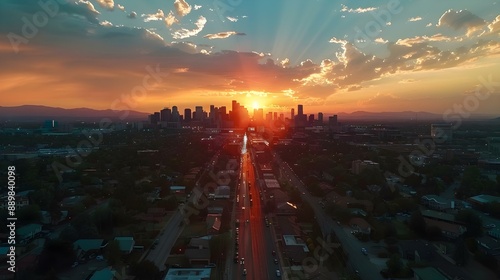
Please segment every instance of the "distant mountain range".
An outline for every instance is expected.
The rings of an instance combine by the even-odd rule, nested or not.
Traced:
[[[0,106],[0,121],[41,121],[50,119],[54,119],[60,121],[98,121],[103,118],[109,118],[116,121],[125,113],[111,110],[99,110],[84,108],[64,109],[64,108],[33,105],[22,105],[24,106],[6,107]],[[411,111],[395,112],[377,112],[355,111],[357,112],[347,113],[343,112],[337,113],[339,123],[346,120],[380,121],[438,121],[443,122],[443,115],[420,111],[418,112]],[[149,113],[134,111],[129,111],[129,115],[122,121],[128,121],[147,120]],[[477,114],[468,119],[472,120],[475,119],[500,121],[500,117],[489,115],[483,115]]]
[[[118,120],[125,113],[108,109],[109,110],[98,110],[86,108],[80,108],[68,109],[53,107],[34,105],[21,105],[23,106],[5,107],[0,106],[0,121],[41,121],[51,119],[62,121],[98,121],[104,118],[108,118],[112,120]],[[129,111],[128,116],[122,121],[128,121],[147,120],[148,114],[146,113],[134,111]]]
[[[339,122],[342,122],[342,120],[358,120],[371,121],[369,120],[378,121],[382,120],[391,121],[437,121],[444,122],[443,114],[438,114],[420,111],[418,112],[413,111],[391,112],[377,112],[355,111],[357,112],[348,113],[342,112],[337,114]],[[463,120],[491,120],[496,117],[496,115],[478,114],[473,114],[468,118]],[[500,117],[496,119],[500,119]]]

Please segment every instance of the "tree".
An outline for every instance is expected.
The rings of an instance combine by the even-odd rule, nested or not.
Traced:
[[[461,266],[465,266],[468,258],[468,254],[466,246],[466,243],[463,237],[459,237],[461,238],[458,238],[455,245],[456,245],[455,251],[453,255],[456,265]]]
[[[59,238],[60,240],[72,243],[77,240],[79,239],[79,234],[78,232],[73,226],[69,225],[62,230],[59,236]]]
[[[415,232],[421,236],[424,236],[426,232],[426,223],[420,211],[418,210],[417,210],[412,213],[412,214],[409,221],[409,227]]]
[[[391,257],[386,263],[388,270],[389,275],[397,276],[398,275],[402,272],[403,264],[399,255],[400,254],[395,254],[391,256]]]
[[[27,223],[34,222],[40,222],[42,217],[40,210],[40,208],[36,205],[27,205],[18,210],[16,214],[17,214],[17,218],[22,221]]]
[[[131,274],[135,276],[137,280],[153,280],[160,279],[161,274],[157,266],[152,262],[148,260],[141,261],[143,262],[133,264],[131,267]]]
[[[118,241],[114,240],[111,240],[106,247],[106,254],[108,265],[112,265],[111,266],[119,264],[121,261],[121,252]]]
[[[478,215],[476,213],[469,209],[465,209],[458,212],[455,217],[455,220],[464,223],[467,229],[467,231],[463,234],[467,237],[477,237],[481,235],[482,233],[482,221]]]
[[[439,227],[434,225],[431,225],[426,227],[426,235],[428,240],[432,241],[436,241],[440,239],[442,235],[441,227],[440,229]]]

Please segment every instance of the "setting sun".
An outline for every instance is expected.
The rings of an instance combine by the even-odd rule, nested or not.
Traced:
[[[259,109],[260,107],[258,102],[256,101],[255,100],[252,104],[252,108],[255,109]]]

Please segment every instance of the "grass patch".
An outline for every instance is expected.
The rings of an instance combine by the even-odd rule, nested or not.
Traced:
[[[207,234],[207,228],[205,223],[204,222],[201,222],[197,223],[191,223],[185,226],[185,227],[181,235],[182,238],[187,238],[203,236]]]
[[[393,224],[395,226],[397,234],[398,239],[404,240],[413,239],[415,238],[415,234],[409,229],[409,227],[402,222],[398,221],[394,221]]]

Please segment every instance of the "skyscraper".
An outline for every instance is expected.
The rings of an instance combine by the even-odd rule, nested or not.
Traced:
[[[319,124],[323,124],[323,114],[324,113],[320,112],[318,114],[318,122]]]
[[[159,121],[166,122],[170,121],[172,117],[172,113],[171,109],[167,108],[165,108],[160,111],[160,117]]]
[[[185,108],[184,113],[184,120],[187,122],[191,121],[191,119],[192,113],[190,108]]]
[[[204,117],[203,107],[201,106],[196,106],[195,109],[195,113],[196,115],[195,120],[200,121],[202,121]]]
[[[180,120],[180,115],[178,109],[178,107],[177,106],[173,106],[172,109],[172,121],[175,122],[179,122]]]
[[[300,105],[299,103],[298,108],[298,116],[302,116],[303,114],[303,105]]]
[[[293,121],[295,116],[294,109],[293,107],[291,110],[291,120]]]

